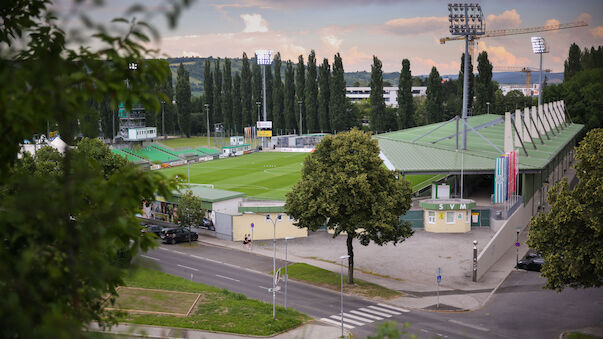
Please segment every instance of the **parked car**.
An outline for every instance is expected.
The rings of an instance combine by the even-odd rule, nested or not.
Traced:
[[[184,242],[189,241],[189,233],[191,241],[196,241],[198,238],[198,234],[194,232],[190,231],[186,228],[182,227],[176,228],[167,228],[163,229],[162,234],[162,239],[164,243],[174,244],[178,242]]]
[[[216,231],[215,230],[214,224],[212,220],[205,217],[203,217],[202,221],[199,225],[199,227],[207,228],[207,229]]]
[[[544,264],[544,260],[541,256],[537,254],[532,252],[528,252],[525,257],[521,260],[519,261],[518,266],[519,269],[524,269],[530,271],[535,271],[540,272],[541,270],[542,265]]]
[[[149,224],[145,226],[145,228],[141,231],[146,232],[152,233],[154,234],[158,237],[161,237],[161,232],[163,229],[163,227],[157,225]]]

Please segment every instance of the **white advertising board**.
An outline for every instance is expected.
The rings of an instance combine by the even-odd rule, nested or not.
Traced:
[[[272,129],[272,121],[257,121],[257,128],[260,129]]]

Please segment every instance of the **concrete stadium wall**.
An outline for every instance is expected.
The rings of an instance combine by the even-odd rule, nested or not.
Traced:
[[[272,222],[267,222],[265,219],[265,214],[246,214],[232,216],[233,222],[233,241],[243,241],[246,234],[252,234],[251,223],[254,223],[253,236],[253,240],[264,240],[273,239],[274,228]],[[307,237],[308,233],[307,228],[299,228],[293,225],[293,221],[286,215],[284,215],[282,221],[276,223],[276,239],[283,239],[286,237]],[[273,220],[278,216],[275,212],[271,214]]]

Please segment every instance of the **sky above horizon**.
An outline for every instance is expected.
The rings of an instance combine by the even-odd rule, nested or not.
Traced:
[[[441,74],[458,74],[464,42],[454,41],[441,45],[438,38],[449,36],[447,1],[433,0],[421,1],[415,0],[210,0],[195,2],[181,14],[177,28],[170,31],[162,21],[156,22],[162,37],[156,45],[164,55],[171,57],[187,56],[208,57],[241,57],[243,52],[252,57],[256,49],[268,49],[280,52],[284,60],[290,59],[296,62],[299,55],[303,55],[305,63],[311,50],[315,50],[318,64],[326,57],[332,65],[334,53],[341,53],[345,72],[370,71],[374,54],[382,61],[384,72],[400,71],[402,58],[409,58],[413,75],[428,74],[432,66],[436,66]],[[544,55],[543,67],[561,72],[571,43],[575,42],[582,48],[603,45],[603,0],[525,0],[489,1],[480,1],[486,19],[486,29],[510,29],[540,26],[584,20],[589,26],[563,30],[481,39],[477,45],[477,52],[486,50],[496,72],[497,66],[538,67],[538,56],[532,53],[530,36],[543,36],[547,42],[551,53]],[[119,16],[132,1],[125,0],[115,4],[108,4],[105,15]],[[147,5],[158,1],[147,1]]]

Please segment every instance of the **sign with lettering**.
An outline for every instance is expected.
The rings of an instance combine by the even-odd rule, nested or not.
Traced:
[[[419,202],[420,207],[430,210],[441,210],[439,211],[448,210],[465,210],[474,208],[477,204],[473,201],[468,202],[462,201],[464,202],[446,202],[438,203],[437,200],[433,200],[424,201]]]

